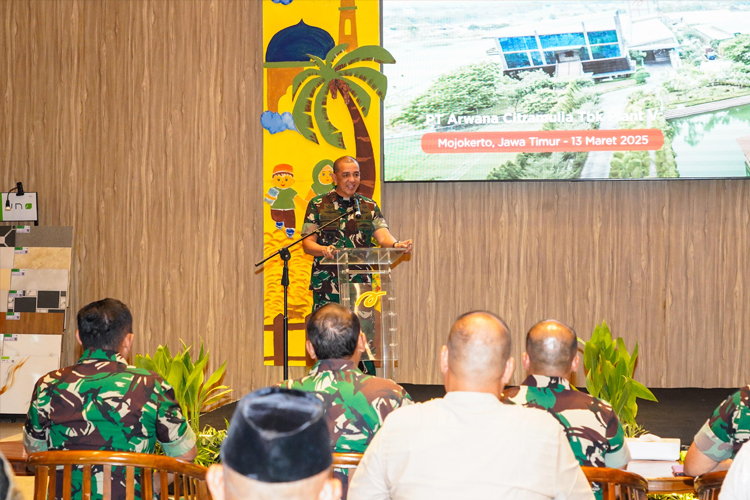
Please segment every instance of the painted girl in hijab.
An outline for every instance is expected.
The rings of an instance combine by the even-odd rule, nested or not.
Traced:
[[[333,187],[332,181],[333,167],[332,168],[333,163],[331,160],[325,159],[316,164],[312,171],[313,183],[307,197],[309,200],[317,196],[328,193]]]

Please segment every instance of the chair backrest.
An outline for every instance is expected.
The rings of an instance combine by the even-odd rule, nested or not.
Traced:
[[[718,499],[721,488],[727,472],[725,469],[724,471],[710,472],[702,475],[695,478],[694,484],[695,490],[700,500],[714,500]]]
[[[346,469],[351,469],[352,471],[357,468],[364,454],[356,453],[333,453],[333,468]]]
[[[124,468],[125,496],[126,500],[135,500],[136,475],[140,483],[141,498],[151,500],[156,493],[161,500],[166,500],[170,497],[177,499],[181,497],[187,500],[211,500],[205,481],[206,468],[192,463],[165,456],[140,453],[105,451],[51,451],[30,454],[27,462],[28,466],[35,469],[34,500],[45,500],[50,499],[71,500],[73,470],[82,470],[81,500],[92,500],[92,468],[103,469],[102,500],[112,500],[113,468],[116,475],[121,475]],[[173,495],[169,494],[169,484],[173,484]],[[56,484],[62,480],[62,485]]]
[[[596,482],[601,485],[603,500],[614,500],[618,498],[622,500],[646,500],[646,495],[648,491],[648,482],[644,478],[637,474],[618,469],[582,466],[581,468],[590,483]],[[619,496],[617,491],[619,488]]]

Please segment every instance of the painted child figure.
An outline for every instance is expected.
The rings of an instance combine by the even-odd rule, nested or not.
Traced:
[[[326,159],[319,161],[314,167],[312,174],[313,178],[313,182],[307,197],[307,202],[316,196],[325,194],[329,192],[333,189],[333,181],[332,177],[333,171],[333,161]]]
[[[263,200],[271,206],[271,216],[278,230],[285,230],[287,237],[293,238],[296,226],[295,201],[305,202],[291,186],[295,183],[293,167],[287,164],[278,164],[273,168],[272,179],[273,187],[271,187]]]

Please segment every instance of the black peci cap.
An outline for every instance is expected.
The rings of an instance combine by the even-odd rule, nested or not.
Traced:
[[[254,480],[271,483],[290,482],[309,478],[329,468],[332,463],[331,443],[323,406],[319,399],[311,393],[274,387],[257,390],[241,399],[234,413],[225,439],[221,448],[222,462],[236,472]]]

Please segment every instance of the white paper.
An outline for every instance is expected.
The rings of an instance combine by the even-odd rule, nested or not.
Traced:
[[[631,460],[627,467],[627,471],[637,474],[647,479],[652,478],[663,478],[674,477],[672,466],[679,465],[679,461],[658,461],[636,460]]]

